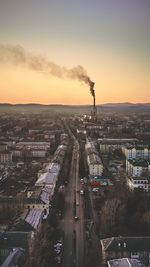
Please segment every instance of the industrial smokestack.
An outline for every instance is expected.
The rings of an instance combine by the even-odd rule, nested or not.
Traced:
[[[94,87],[95,83],[91,81],[90,81],[89,85],[90,83],[90,91],[93,97],[93,115],[96,120],[96,112],[95,99],[95,92]]]

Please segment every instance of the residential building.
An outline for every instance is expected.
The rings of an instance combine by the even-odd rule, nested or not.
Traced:
[[[0,237],[0,264],[2,264],[4,261],[10,254],[14,248],[19,249],[21,248],[26,249],[28,248],[29,244],[32,234],[31,227],[30,229],[27,227],[23,227],[22,230],[16,231],[7,231],[1,234]],[[3,266],[9,266],[9,265],[1,265]],[[11,258],[11,257],[7,259],[7,260]]]
[[[99,156],[94,154],[91,154],[87,156],[87,160],[89,168],[89,175],[92,176],[98,175],[101,176],[103,172],[103,165],[101,160]]]
[[[4,151],[7,150],[8,147],[6,143],[0,143],[0,151]]]
[[[148,145],[146,146],[142,145],[140,146],[135,146],[127,144],[127,145],[122,146],[122,151],[125,156],[127,160],[130,159],[148,159],[146,160],[150,159],[150,149]]]
[[[88,142],[85,146],[85,148],[87,156],[87,161],[89,169],[89,176],[101,176],[103,172],[103,166],[102,162],[100,158],[93,142]]]
[[[47,153],[47,151],[46,150],[38,149],[29,149],[31,150],[25,149],[16,149],[12,151],[12,153],[13,157],[26,158],[41,158],[46,157]]]
[[[108,263],[106,262],[113,259],[128,258],[135,259],[140,261],[147,266],[150,266],[150,236],[145,237],[124,237],[120,236],[118,237],[114,237],[103,239],[101,240],[102,250],[102,259],[104,263]]]
[[[128,143],[133,143],[137,142],[137,139],[125,138],[126,139],[122,138],[100,138],[102,139],[98,139],[98,143],[100,144],[100,152],[103,153],[109,152],[110,150],[121,149],[122,145]]]
[[[51,188],[55,188],[57,179],[58,179],[58,173],[54,173],[46,172],[42,174],[41,174],[37,181],[36,180],[35,186],[36,186],[45,187],[43,186]]]
[[[146,174],[148,171],[150,167],[149,162],[147,160],[141,159],[128,159],[130,160],[126,160],[126,171],[128,175],[135,176],[141,176],[142,174]]]
[[[11,250],[9,254],[2,264],[1,267],[5,267],[9,266],[13,267],[20,266],[18,265],[19,261],[19,260],[25,250],[22,248],[13,248],[12,251]]]
[[[25,223],[26,222],[30,225],[35,229],[39,229],[38,228],[41,224],[43,216],[43,211],[41,209],[37,209],[33,208],[34,209],[30,209],[28,214],[27,215],[25,219]]]
[[[140,261],[136,259],[124,258],[120,259],[117,259],[111,260],[107,262],[108,266],[109,267],[145,267],[145,265]]]
[[[129,189],[129,190],[133,191],[137,189],[140,189],[144,191],[145,192],[149,192],[150,188],[150,178],[147,176],[143,177],[145,176],[127,176],[127,185]]]
[[[3,163],[12,162],[12,153],[10,151],[4,150],[6,151],[0,151],[0,163]]]
[[[45,150],[49,150],[50,148],[50,142],[20,142],[16,144],[16,148],[19,149],[21,149],[25,148],[30,150],[31,149],[36,149]]]

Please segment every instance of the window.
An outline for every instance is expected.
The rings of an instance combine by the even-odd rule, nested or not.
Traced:
[[[138,256],[140,254],[137,252],[131,252],[131,257],[134,256]]]

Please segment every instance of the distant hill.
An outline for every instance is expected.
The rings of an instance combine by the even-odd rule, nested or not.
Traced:
[[[69,113],[73,112],[77,113],[84,112],[90,112],[92,108],[92,105],[70,105],[54,104],[46,105],[34,103],[22,104],[16,104],[4,103],[0,103],[0,111],[3,112],[40,112],[49,111],[59,113]],[[150,110],[150,103],[138,103],[134,104],[132,103],[127,102],[123,103],[109,103],[95,106],[97,107],[97,109],[108,109],[135,110]]]
[[[123,103],[111,103],[103,104],[102,107],[110,108],[114,108],[129,109],[150,109],[150,103],[138,103],[134,104],[132,103],[127,102]]]

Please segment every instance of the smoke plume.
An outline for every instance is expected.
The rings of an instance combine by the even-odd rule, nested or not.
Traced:
[[[44,57],[39,55],[35,55],[27,51],[22,47],[18,45],[17,46],[7,45],[0,45],[0,62],[3,63],[10,63],[14,65],[17,65],[22,66],[35,71],[42,73],[42,74],[55,76],[61,78],[66,78],[80,80],[78,81],[83,82],[88,85],[89,85],[92,96],[95,96],[94,86],[94,82],[92,82],[86,71],[83,67],[79,65],[70,69],[60,66],[53,62],[48,60]]]

